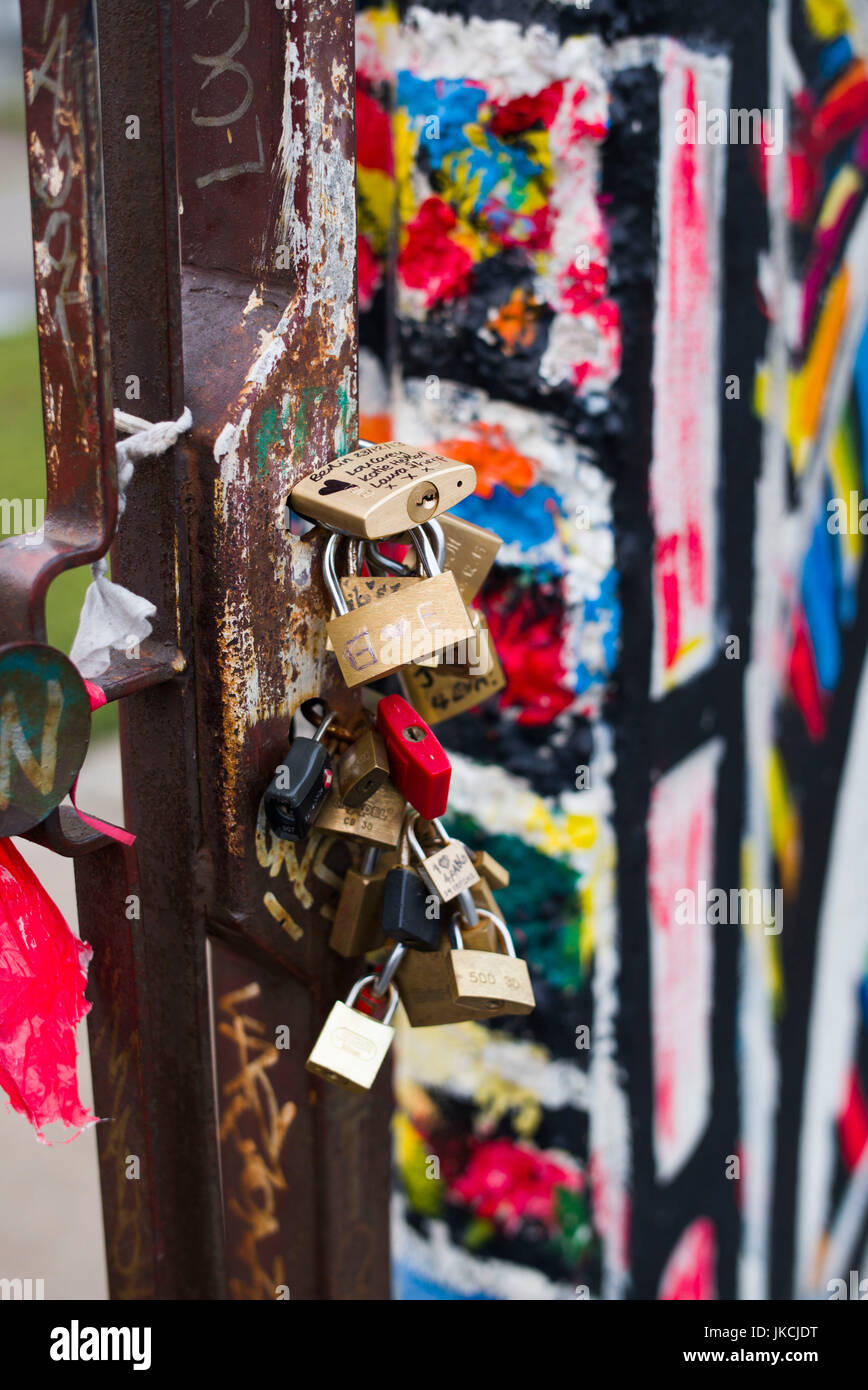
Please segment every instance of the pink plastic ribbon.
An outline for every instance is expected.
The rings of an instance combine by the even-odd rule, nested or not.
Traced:
[[[81,1103],[76,1076],[76,1026],[91,1007],[83,996],[92,949],[73,935],[62,914],[9,838],[0,839],[0,1084],[15,1110],[27,1116],[41,1142],[45,1142],[43,1125],[57,1121],[79,1130],[95,1122],[96,1117]]]
[[[135,835],[122,828],[114,826],[88,814],[80,810],[76,801],[78,779],[77,777],[70,791],[70,798],[79,818],[92,828],[127,846],[132,846],[135,841]],[[106,704],[107,700],[104,690],[93,682],[84,679],[84,684],[89,697],[92,712]]]

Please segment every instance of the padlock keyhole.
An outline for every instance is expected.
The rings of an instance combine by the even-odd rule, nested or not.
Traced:
[[[423,482],[412,492],[408,500],[407,508],[409,516],[416,521],[424,520],[435,514],[439,501],[439,492],[436,486],[430,482]]]
[[[404,738],[409,741],[416,742],[423,741],[426,737],[426,731],[417,725],[412,725],[403,729],[402,733]]]

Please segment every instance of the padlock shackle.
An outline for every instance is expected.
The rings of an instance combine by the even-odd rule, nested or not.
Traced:
[[[376,866],[381,853],[381,848],[376,845],[371,845],[365,852],[361,861],[360,869],[360,873],[365,875],[372,874]]]
[[[320,723],[315,727],[315,731],[313,737],[313,742],[321,742],[325,733],[337,716],[337,711],[330,709],[324,716]]]
[[[391,575],[395,577],[414,577],[415,572],[404,563],[393,559],[383,554],[380,549],[381,542],[368,540],[363,543],[369,567],[374,571]],[[435,517],[415,527],[408,529],[405,534],[410,535],[411,542],[416,531],[424,531],[433,545],[439,572],[444,569],[446,558],[446,541],[442,526]]]
[[[393,948],[382,970],[376,979],[371,991],[376,998],[382,998],[390,987],[395,974],[408,948],[405,943],[398,942]]]
[[[338,616],[346,616],[350,610],[341,589],[335,563],[337,547],[342,539],[341,534],[335,531],[331,531],[323,551],[322,562],[323,577],[333,605]]]
[[[464,917],[470,927],[478,925],[480,919],[479,915],[481,910],[477,906],[470,889],[466,887],[457,896],[458,912]]]
[[[357,537],[346,535],[329,527],[324,527],[329,533],[323,553],[322,562],[323,577],[335,610],[338,616],[345,616],[350,610],[342,591],[336,565],[336,555],[338,546],[343,538],[348,541],[348,566],[350,575],[360,575],[364,543]]]
[[[505,954],[512,958],[517,958],[513,940],[503,920],[485,908],[477,908],[478,918],[484,918],[492,922],[505,947]],[[463,942],[459,920],[461,913],[457,912],[453,915],[450,925],[450,937],[456,949],[465,949]]]
[[[419,557],[420,562],[426,574],[430,577],[435,577],[443,572],[438,559],[437,553],[424,527],[420,526],[414,528],[410,533],[412,543]]]
[[[413,572],[402,562],[382,554],[377,543],[372,541],[364,541],[365,558],[372,573],[380,575],[385,574],[394,577],[413,577]]]
[[[377,976],[373,974],[368,974],[355,983],[348,995],[345,1002],[347,1007],[353,1008],[363,988],[367,985],[376,983]],[[388,987],[389,991],[389,1003],[385,1014],[382,1020],[377,1020],[386,1026],[390,1025],[396,1011],[399,1000],[398,994],[394,984],[390,983]]]
[[[416,834],[414,827],[419,815],[412,807],[408,806],[402,829],[402,842],[406,841],[410,849],[417,857],[420,863],[425,860],[426,854]]]

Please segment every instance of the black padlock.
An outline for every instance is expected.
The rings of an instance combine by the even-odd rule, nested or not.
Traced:
[[[440,901],[409,863],[410,850],[407,833],[409,821],[416,816],[411,809],[405,820],[399,847],[399,863],[387,872],[384,882],[382,928],[385,935],[406,946],[425,952],[432,952],[438,950],[442,929],[439,910]],[[433,896],[438,911],[433,916],[428,908]]]
[[[322,719],[313,737],[296,736],[290,745],[285,759],[277,768],[264,797],[265,816],[272,831],[278,838],[298,842],[306,837],[332,784],[333,774],[330,753],[321,740],[336,713],[330,712]]]

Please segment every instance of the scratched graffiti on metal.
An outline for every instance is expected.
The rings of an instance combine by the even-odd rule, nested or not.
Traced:
[[[240,1179],[228,1199],[228,1209],[242,1222],[242,1233],[233,1252],[248,1277],[230,1277],[229,1288],[233,1299],[275,1298],[277,1289],[287,1283],[283,1256],[275,1255],[268,1270],[262,1266],[260,1244],[280,1231],[276,1194],[286,1191],[286,1180],[280,1161],[284,1140],[298,1110],[293,1101],[280,1105],[267,1072],[280,1060],[276,1046],[265,1038],[265,1023],[241,1007],[260,997],[260,984],[253,983],[218,998],[218,1032],[236,1045],[237,1071],[220,1087],[224,1099],[219,1130],[221,1144],[232,1140],[241,1165]]]
[[[213,114],[200,110],[198,105],[193,108],[190,119],[195,126],[226,129],[232,148],[239,139],[238,124],[248,115],[253,100],[254,84],[252,75],[240,58],[250,36],[251,24],[249,0],[243,0],[239,34],[226,50],[217,54],[191,53],[193,62],[205,68],[207,72],[201,84],[200,97],[214,83],[230,93],[238,91],[237,79],[233,87],[233,78],[242,78],[243,94],[233,109]],[[250,134],[255,135],[256,158],[237,159],[231,164],[219,166],[197,177],[196,184],[200,188],[235,178],[246,173],[262,173],[265,167],[261,129],[258,115],[252,111],[253,125],[251,132],[249,120],[240,131],[241,147],[250,142]],[[186,8],[191,9],[199,4],[199,0],[188,0]]]
[[[334,842],[334,837],[314,833],[298,844],[277,838],[268,827],[261,805],[256,831],[256,852],[258,865],[269,870],[270,877],[277,877],[282,866],[292,888],[294,900],[304,909],[314,909],[316,899],[307,881],[311,875],[336,894],[342,886],[342,878],[326,864],[325,860]],[[321,907],[322,915],[330,919],[334,914],[334,904],[326,903]]]
[[[103,1068],[111,1096],[109,1123],[100,1126],[102,1184],[111,1184],[113,1221],[105,1230],[109,1242],[108,1259],[112,1270],[114,1298],[129,1300],[150,1297],[152,1292],[148,1279],[145,1258],[145,1240],[144,1193],[141,1179],[128,1177],[127,1160],[130,1155],[133,1106],[129,1098],[131,1074],[137,1065],[138,1035],[134,1034],[125,1049],[121,1049],[119,1021],[117,1015],[108,1018],[97,1034],[91,1037],[92,1066]]]

